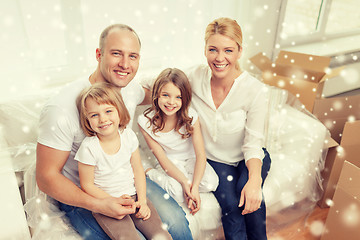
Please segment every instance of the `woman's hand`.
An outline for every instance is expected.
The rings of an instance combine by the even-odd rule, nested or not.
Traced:
[[[142,220],[146,220],[150,218],[151,214],[151,211],[146,202],[142,202],[138,201],[136,203],[136,207],[139,209],[135,216],[135,217],[140,218],[142,218]]]
[[[254,212],[254,211],[258,210],[261,204],[262,200],[262,192],[261,185],[262,181],[261,177],[257,178],[250,178],[246,184],[245,185],[241,192],[240,202],[239,203],[239,207],[241,207],[245,204],[244,209],[242,212],[243,215]]]

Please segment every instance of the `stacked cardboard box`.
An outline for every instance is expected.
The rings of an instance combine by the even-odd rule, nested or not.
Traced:
[[[360,118],[360,96],[354,96],[335,98],[322,98],[322,93],[325,81],[340,74],[343,68],[329,69],[330,57],[317,56],[291,52],[281,51],[274,63],[267,57],[260,52],[249,60],[262,71],[262,78],[264,83],[281,88],[286,89],[300,100],[306,109],[311,112],[329,129],[332,139],[330,144],[328,144],[329,150],[325,162],[325,169],[322,171],[324,192],[323,196],[319,202],[319,206],[324,207],[328,207],[327,202],[332,199],[342,166],[344,161],[347,160],[354,163],[350,158],[360,159],[359,155],[354,152],[356,149],[360,149],[360,143],[353,141],[356,135],[355,130],[359,128],[358,123],[347,127],[347,131],[343,133],[346,122],[353,122]]]
[[[337,239],[358,240],[360,235],[360,188],[359,184],[360,180],[360,168],[357,166],[349,162],[345,161],[342,169],[333,199],[333,204],[330,209],[327,217],[324,230],[320,240],[333,240]]]

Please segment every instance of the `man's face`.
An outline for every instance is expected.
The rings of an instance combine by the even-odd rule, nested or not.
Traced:
[[[125,87],[135,76],[139,66],[140,54],[140,44],[137,38],[133,32],[127,30],[117,29],[112,29],[105,40],[105,43],[103,49],[97,49],[96,54],[102,76],[106,82],[112,83],[114,85],[118,87]]]

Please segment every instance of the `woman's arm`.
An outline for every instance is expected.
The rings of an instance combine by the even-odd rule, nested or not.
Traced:
[[[110,195],[101,189],[94,185],[94,172],[95,166],[91,165],[83,164],[85,163],[78,162],[78,166],[80,181],[81,188],[87,193],[92,196],[98,199],[101,199],[111,197],[111,195]]]
[[[246,164],[249,174],[249,178],[247,182],[242,190],[239,205],[239,207],[243,206],[243,205],[245,201],[245,206],[243,211],[242,214],[246,214],[251,213],[259,209],[262,199],[262,191],[261,187],[262,181],[261,173],[262,167],[262,162],[261,160],[256,158],[252,158],[247,161]]]
[[[182,185],[184,190],[186,194],[190,196],[191,195],[190,190],[190,183],[186,176],[168,159],[163,149],[159,143],[157,143],[139,124],[139,128],[145,139],[149,147],[159,162],[161,166],[167,174],[171,177],[175,179]]]

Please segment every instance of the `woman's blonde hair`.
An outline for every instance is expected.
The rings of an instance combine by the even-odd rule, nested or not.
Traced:
[[[242,40],[243,40],[241,27],[239,25],[235,20],[228,18],[218,18],[209,23],[205,31],[205,42],[207,43],[208,40],[212,35],[219,34],[223,35],[230,38],[235,41],[238,46],[238,50],[240,51],[242,47]],[[239,63],[236,64],[236,69],[240,69]]]
[[[96,83],[87,88],[83,89],[77,98],[76,103],[79,113],[80,123],[81,127],[84,132],[86,136],[95,136],[96,132],[91,128],[87,115],[86,100],[90,98],[99,104],[106,104],[113,105],[117,109],[120,121],[119,122],[119,129],[125,129],[130,120],[130,116],[128,111],[125,105],[119,90],[108,83],[102,82],[100,83]]]
[[[165,123],[164,118],[164,114],[160,108],[158,102],[162,88],[168,83],[172,83],[179,89],[181,94],[182,106],[176,113],[178,120],[176,125],[175,130],[185,138],[190,137],[193,131],[192,124],[191,126],[192,118],[191,119],[188,114],[188,111],[191,101],[192,92],[190,84],[188,79],[185,73],[179,69],[175,68],[167,68],[160,73],[155,82],[152,88],[152,104],[149,108],[144,111],[144,115],[149,119],[150,123],[153,127],[152,131],[154,134],[159,131],[163,130]],[[180,133],[179,131],[182,126],[186,127],[185,128],[185,133]],[[154,112],[153,118],[148,116],[153,110]]]

